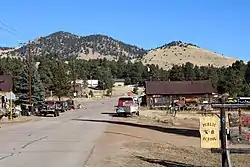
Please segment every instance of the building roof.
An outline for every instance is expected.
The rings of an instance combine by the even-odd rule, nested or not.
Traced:
[[[113,79],[114,82],[125,82],[125,79]]]
[[[210,94],[214,92],[215,91],[212,85],[211,81],[207,80],[200,80],[198,81],[147,81],[146,84],[146,94],[157,95],[183,95],[202,94]]]
[[[12,77],[11,75],[0,75],[0,91],[8,92],[12,91],[13,84]]]

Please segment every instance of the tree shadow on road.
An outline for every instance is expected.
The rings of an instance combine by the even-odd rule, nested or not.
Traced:
[[[147,158],[141,156],[137,156],[135,157],[141,160],[152,164],[156,164],[168,167],[203,167],[201,166],[196,166],[189,164],[177,162],[174,161],[164,160],[157,159]]]
[[[117,117],[119,116],[115,113],[108,112],[104,112],[100,114],[107,115],[108,115],[112,117]]]
[[[107,115],[108,115],[112,117],[132,117],[132,115],[130,115],[122,116],[116,113],[104,112],[100,114]]]
[[[76,121],[93,122],[98,122],[114,124],[121,125],[136,127],[150,129],[150,130],[154,130],[166,133],[170,133],[180,135],[191,137],[200,137],[200,134],[198,130],[175,128],[171,128],[165,127],[154,125],[148,125],[135,123],[119,121],[102,120],[86,119],[82,119],[78,118],[76,119],[72,119]]]

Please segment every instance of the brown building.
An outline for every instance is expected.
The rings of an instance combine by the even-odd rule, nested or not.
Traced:
[[[192,98],[204,98],[209,100],[212,95],[215,91],[213,87],[212,88],[212,83],[208,80],[200,80],[198,81],[147,81],[146,84],[146,96],[147,106],[155,107],[159,106],[160,107],[169,106],[176,99],[181,98],[179,97]]]
[[[8,92],[12,91],[13,85],[12,76],[10,75],[0,75],[0,91],[3,95],[4,94]]]

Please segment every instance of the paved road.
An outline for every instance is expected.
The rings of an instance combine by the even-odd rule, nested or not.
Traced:
[[[91,153],[97,140],[106,128],[106,124],[100,123],[87,122],[72,120],[77,118],[104,119],[110,119],[110,116],[101,114],[103,112],[112,112],[113,107],[115,104],[115,99],[110,99],[103,101],[85,102],[84,105],[87,109],[83,109],[72,112],[63,113],[60,117],[46,117],[41,119],[43,120],[12,125],[5,125],[0,130],[0,167],[83,167]]]

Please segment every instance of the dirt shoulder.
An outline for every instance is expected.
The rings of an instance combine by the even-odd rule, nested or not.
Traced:
[[[188,167],[189,166],[220,166],[220,155],[211,153],[210,150],[200,148],[200,144],[199,133],[196,127],[198,119],[183,117],[180,116],[174,123],[169,121],[164,123],[144,117],[130,118],[117,118],[113,117],[108,126],[105,132],[96,145],[92,155],[91,155],[87,165],[89,167],[117,167],[121,166],[128,167],[149,167],[172,166]],[[250,155],[232,155],[233,166],[247,167],[250,162]]]
[[[16,118],[14,118],[11,120],[6,117],[3,117],[0,121],[0,125],[7,124],[23,123],[31,121],[36,121],[41,120],[41,118],[34,116],[20,116]]]

